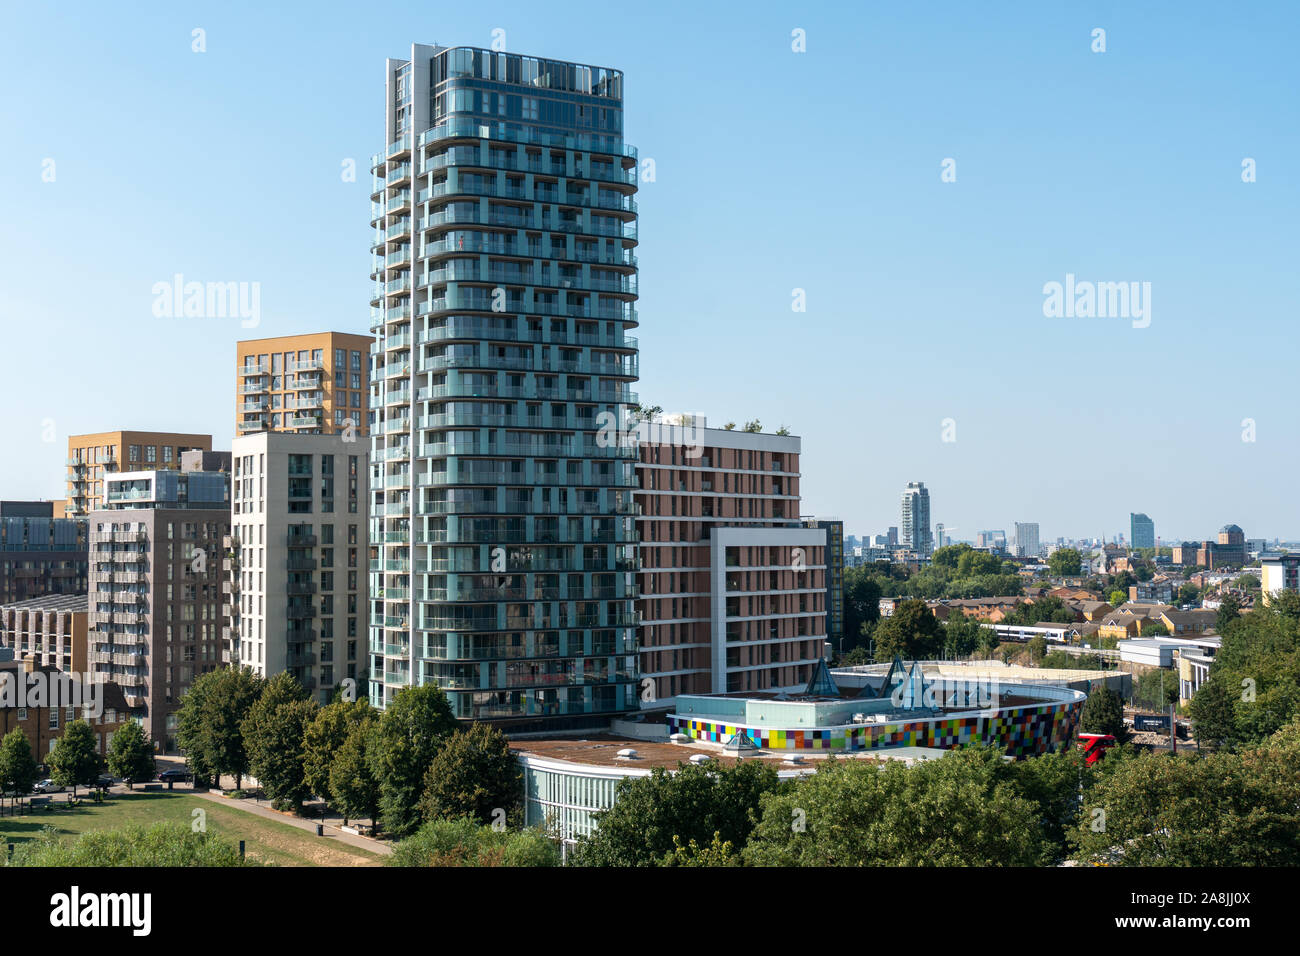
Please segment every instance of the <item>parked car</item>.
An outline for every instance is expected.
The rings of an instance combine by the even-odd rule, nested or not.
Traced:
[[[47,778],[36,783],[33,788],[33,793],[47,794],[63,792],[66,788],[58,784],[52,779]]]
[[[101,775],[96,779],[95,788],[106,789],[114,785],[119,782],[116,778],[108,775]]]
[[[158,779],[162,782],[166,783],[179,782],[190,782],[192,779],[192,775],[188,770],[182,769],[167,769],[158,774]]]

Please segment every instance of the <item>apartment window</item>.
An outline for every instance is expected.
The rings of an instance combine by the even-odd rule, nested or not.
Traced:
[[[338,348],[334,349],[334,361],[336,366],[341,367],[346,366],[347,357],[347,350]]]
[[[362,366],[361,351],[351,351],[351,371],[360,372],[364,366]]]
[[[49,712],[48,729],[53,730],[59,729],[59,710],[56,708],[50,708]]]
[[[130,445],[128,448],[128,462],[137,463],[141,461],[141,445]]]
[[[145,461],[148,463],[156,463],[157,459],[157,447],[151,445],[144,448],[145,454]]]

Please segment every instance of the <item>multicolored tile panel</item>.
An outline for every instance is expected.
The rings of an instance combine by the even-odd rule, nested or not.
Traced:
[[[819,729],[779,729],[746,727],[668,715],[668,733],[683,733],[697,740],[724,743],[737,733],[748,735],[761,749],[778,750],[848,751],[904,747],[956,748],[971,743],[994,744],[1015,757],[1036,755],[1059,749],[1073,738],[1082,708],[1082,700],[1003,709],[991,716],[943,717],[904,722],[842,726]]]

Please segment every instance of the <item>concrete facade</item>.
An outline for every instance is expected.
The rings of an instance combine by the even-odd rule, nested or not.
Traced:
[[[345,436],[265,432],[235,439],[229,563],[233,613],[226,646],[231,663],[246,666],[267,677],[289,670],[318,701],[325,703],[344,680],[356,681],[355,692],[361,696],[368,658],[367,621],[369,610],[368,568],[370,559],[366,504],[369,488],[368,445]]]

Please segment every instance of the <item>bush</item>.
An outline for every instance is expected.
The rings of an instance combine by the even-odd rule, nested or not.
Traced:
[[[524,867],[560,866],[561,856],[557,844],[538,829],[507,831],[479,825],[469,817],[456,820],[435,820],[426,824],[410,837],[396,844],[385,865],[405,867],[487,866]]]
[[[223,867],[259,865],[247,860],[241,860],[236,846],[209,833],[196,833],[181,824],[159,822],[147,828],[137,825],[118,829],[85,832],[72,841],[61,840],[53,827],[44,827],[40,835],[17,849],[8,865],[47,867]]]

